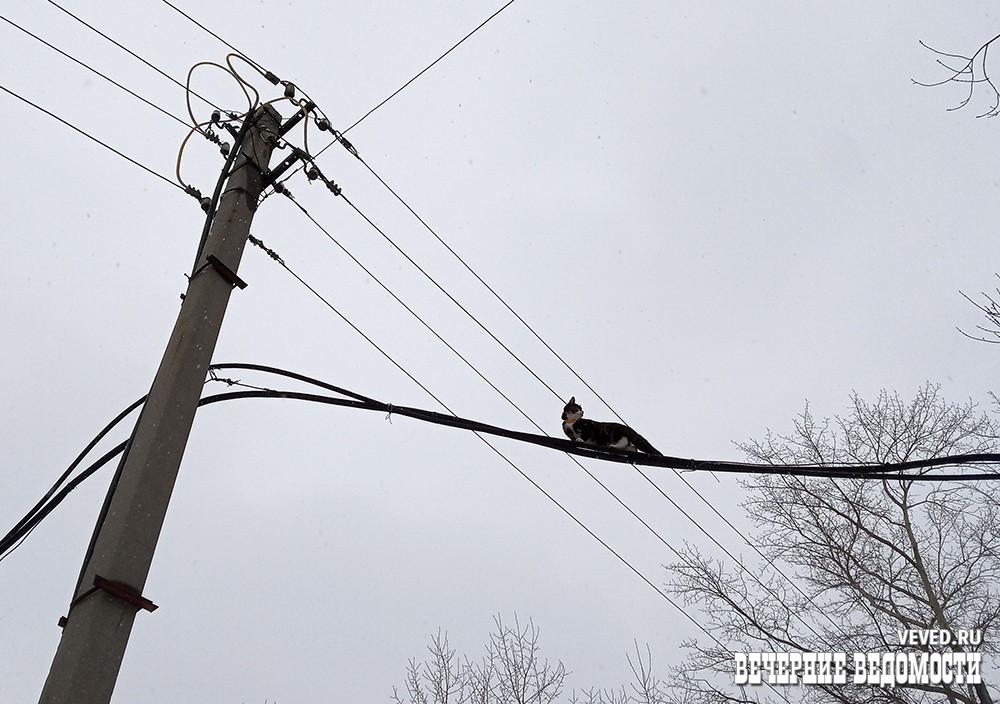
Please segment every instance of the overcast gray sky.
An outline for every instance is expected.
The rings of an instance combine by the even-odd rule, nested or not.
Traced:
[[[960,295],[996,287],[997,128],[982,97],[956,113],[962,87],[917,88],[946,75],[918,39],[950,52],[971,51],[999,30],[994,3],[870,2],[810,3],[633,2],[620,4],[518,0],[442,62],[348,134],[364,159],[623,416],[666,455],[742,460],[733,443],[788,428],[807,398],[817,416],[843,412],[852,389],[869,398],[885,387],[909,397],[926,381],[940,383],[946,400],[987,402],[997,350],[959,335],[980,321]],[[478,657],[496,613],[535,620],[545,655],[571,668],[570,687],[613,686],[626,681],[632,642],[648,643],[661,672],[680,656],[679,642],[695,633],[679,613],[471,434],[376,414],[270,400],[208,406],[198,415],[144,594],[162,608],[137,618],[114,701],[143,703],[385,701],[431,633],[444,628],[459,651]],[[177,312],[203,221],[196,201],[5,93],[0,93],[4,208],[1,305],[0,529],[13,525],[106,422],[147,390]],[[305,90],[343,130],[497,9],[497,2],[177,2],[179,6],[276,74]],[[248,249],[215,359],[271,364],[308,374],[391,403],[437,409],[433,401],[270,259]],[[269,197],[252,227],[287,263],[460,415],[523,430],[533,427],[377,286],[289,202]],[[44,682],[85,550],[113,469],[111,465],[76,491],[0,567],[0,701],[34,702]],[[184,127],[2,22],[3,84],[171,179]],[[534,419],[558,435],[561,403],[448,301],[340,199],[299,177],[287,184],[303,206]],[[318,163],[359,207],[561,395],[577,397],[591,418],[612,414],[493,298],[344,150],[334,147]],[[509,457],[657,585],[671,553],[563,454],[500,442]],[[158,0],[98,4],[67,0],[65,6],[180,81],[196,61],[223,61],[226,47]],[[6,4],[2,14],[182,118],[183,91],[44,1]],[[590,469],[674,545],[705,538],[631,468],[589,462]],[[748,550],[672,472],[656,480],[732,551]],[[181,166],[184,179],[210,193],[222,163],[213,146],[192,139]],[[742,526],[735,478],[688,475],[689,482]],[[196,71],[195,90],[237,110],[243,97],[221,71]],[[275,381],[247,374],[243,381],[267,387]]]

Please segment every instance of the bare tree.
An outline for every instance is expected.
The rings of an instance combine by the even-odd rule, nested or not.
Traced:
[[[455,651],[449,647],[447,636],[439,631],[431,640],[428,650],[431,655],[431,660],[420,663],[414,658],[408,662],[405,688],[411,704],[461,704],[469,700],[465,693],[466,687],[463,669],[455,658]],[[403,704],[403,700],[395,687],[392,698],[398,704]]]
[[[732,652],[891,652],[903,650],[897,632],[907,629],[982,631],[981,646],[948,646],[995,653],[1000,615],[1000,505],[992,482],[927,485],[900,480],[805,479],[761,473],[743,483],[748,495],[744,506],[755,525],[764,560],[758,581],[688,546],[681,561],[670,566],[672,591],[700,609],[713,642],[687,642],[689,657],[675,670],[674,698],[695,704],[788,700],[789,691],[756,687],[734,688]],[[764,463],[887,463],[996,448],[997,425],[971,403],[952,405],[941,400],[936,386],[926,385],[909,404],[885,391],[871,404],[854,394],[848,415],[818,422],[807,407],[788,435],[772,435],[740,446],[751,460]],[[991,687],[983,686],[923,685],[884,689],[861,685],[808,687],[793,691],[805,701],[856,704],[883,702],[914,704],[946,700],[952,704],[992,704]],[[769,572],[772,565],[781,567],[781,574]]]
[[[500,616],[495,616],[495,630],[490,636],[485,655],[480,661],[458,660],[448,644],[447,635],[437,634],[428,648],[432,659],[422,662],[410,660],[405,687],[408,699],[404,700],[399,691],[394,689],[393,700],[399,704],[407,701],[411,704],[551,704],[561,693],[566,672],[562,662],[552,665],[540,658],[537,629],[530,620],[523,628],[515,615],[513,627],[505,624]]]
[[[522,627],[515,615],[512,628],[497,615],[494,619],[495,627],[486,646],[486,654],[479,660],[459,659],[449,645],[447,635],[439,632],[428,647],[430,659],[420,662],[412,658],[408,664],[405,686],[405,698],[399,690],[394,688],[392,699],[397,704],[553,704],[563,692],[567,672],[561,660],[554,665],[540,658],[539,631],[531,621]],[[667,691],[652,673],[652,660],[648,646],[644,656],[637,643],[635,658],[627,656],[635,678],[630,690],[623,686],[617,690],[591,689],[570,693],[568,704],[667,704]]]

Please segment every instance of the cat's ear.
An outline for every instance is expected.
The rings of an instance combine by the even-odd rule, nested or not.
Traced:
[[[575,398],[575,396],[573,396],[567,403],[567,405],[576,403]]]

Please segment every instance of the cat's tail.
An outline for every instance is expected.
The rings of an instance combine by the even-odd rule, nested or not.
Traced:
[[[662,456],[662,453],[660,452],[639,434],[633,431],[634,437],[630,438],[631,444],[638,450],[644,453],[657,456]]]

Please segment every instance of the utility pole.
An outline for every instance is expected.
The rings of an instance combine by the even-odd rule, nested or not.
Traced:
[[[232,289],[246,286],[236,275],[260,193],[266,185],[270,155],[280,134],[280,115],[268,105],[243,118],[252,121],[235,159],[207,237],[200,252],[167,347],[109,495],[68,614],[61,622],[63,633],[40,698],[40,704],[109,704],[137,610],[157,608],[142,592]]]

